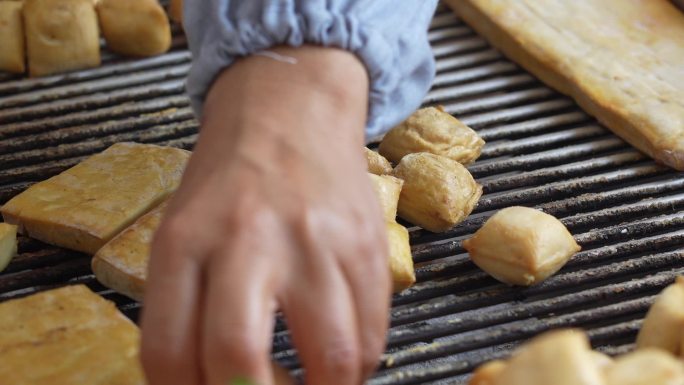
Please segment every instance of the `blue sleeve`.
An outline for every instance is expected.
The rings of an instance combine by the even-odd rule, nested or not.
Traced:
[[[300,46],[307,43],[341,48],[353,52],[365,65],[370,78],[369,109],[366,135],[370,137],[383,133],[417,109],[429,88],[434,75],[434,60],[427,36],[427,30],[438,0],[186,0],[184,12],[185,29],[193,56],[193,62],[188,79],[187,88],[196,113],[201,112],[205,95],[218,74],[238,57],[260,52],[276,45]]]

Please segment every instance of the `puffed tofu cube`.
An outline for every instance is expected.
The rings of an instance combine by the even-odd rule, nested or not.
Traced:
[[[368,167],[368,172],[378,175],[384,175],[392,173],[392,167],[389,161],[381,155],[376,152],[364,147],[364,151],[366,156]]]
[[[450,229],[455,225],[463,221],[474,209],[482,193],[482,187],[476,183],[469,171],[461,164],[451,159],[429,153],[417,153],[404,156],[395,169],[393,175],[405,181],[400,196],[398,208],[399,216],[432,232],[442,232]]]
[[[496,377],[492,385],[605,385],[602,372],[591,353],[589,342],[585,334],[574,329],[548,332],[534,338],[516,351]]]
[[[23,16],[25,27],[29,72],[31,76],[41,76],[74,70],[100,66],[100,55],[99,32],[97,18],[92,0],[25,0],[23,10]]]
[[[24,33],[22,15],[22,3],[17,1],[0,1],[0,71],[6,71],[16,73],[21,73],[25,72],[25,48]]]
[[[4,270],[7,266],[11,260],[17,253],[17,226],[5,223],[0,223],[0,271]]]
[[[93,254],[108,241],[144,214],[167,198],[178,187],[190,153],[181,149],[134,143],[118,143],[99,154],[94,155],[75,166],[45,181],[35,184],[6,203],[0,210],[5,221],[19,226],[19,232],[47,243],[87,253]]]
[[[638,349],[645,348],[659,348],[676,355],[680,355],[684,354],[684,305],[684,276],[678,276],[673,284],[670,285],[663,290],[649,310],[637,337],[636,345]]]
[[[492,216],[470,239],[463,241],[463,247],[468,251],[473,262],[482,269],[500,281],[510,284],[527,286],[539,283],[558,271],[572,256],[581,249],[565,226],[553,216],[531,208],[515,206],[503,209]]]
[[[98,281],[107,287],[138,301],[142,301],[144,294],[144,288],[147,276],[147,270],[150,254],[150,247],[154,234],[160,223],[168,201],[161,204],[148,213],[141,217],[134,223],[104,245],[94,256],[92,260],[92,269]]]
[[[507,365],[506,361],[500,360],[494,360],[486,363],[480,366],[474,371],[473,375],[469,381],[467,385],[493,385],[500,374],[504,370]]]
[[[446,157],[465,165],[472,163],[479,157],[485,143],[475,131],[439,107],[427,107],[414,112],[408,119],[390,130],[381,141],[378,152],[389,160],[395,163],[399,162],[405,155],[413,153],[426,152]]]
[[[629,353],[617,358],[612,365],[608,366],[605,371],[606,381],[606,385],[684,385],[684,363],[667,352],[658,349],[648,348]]]
[[[416,280],[412,256],[410,247],[408,230],[401,225],[395,222],[387,222],[386,226],[389,244],[389,252],[390,268],[392,276],[393,286],[393,290],[397,292],[401,291],[413,285]]]
[[[46,291],[23,298],[0,302],[0,383],[10,385],[51,385],[82,384],[119,385],[145,385],[145,379],[139,357],[140,334],[136,325],[118,311],[114,303],[106,300],[82,285],[77,285]]]
[[[103,35],[106,41],[108,49],[119,54],[140,57],[157,55],[168,51],[171,45],[171,33],[169,21],[165,11],[157,0],[100,0],[96,7]]]
[[[394,222],[396,218],[399,197],[404,181],[389,175],[384,175],[380,176],[368,173],[373,187],[379,200],[385,220],[389,222]]]

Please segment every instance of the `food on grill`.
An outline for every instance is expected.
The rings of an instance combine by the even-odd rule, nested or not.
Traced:
[[[183,5],[184,1],[182,0],[170,0],[169,7],[169,15],[171,19],[172,20],[177,23],[182,24],[183,18]]]
[[[401,179],[388,175],[384,175],[380,176],[368,173],[369,177],[371,178],[373,187],[379,200],[386,221],[393,222],[396,220],[397,208],[399,198],[403,183],[404,183]]]
[[[478,158],[485,143],[472,129],[448,113],[446,113],[441,106],[424,108],[415,112],[406,120],[389,131],[382,140],[379,147],[379,152],[392,162],[397,163],[407,154],[423,152],[427,152],[447,157],[467,166]]]
[[[637,338],[636,344],[638,349],[645,348],[659,348],[677,355],[684,355],[684,320],[684,276],[678,276],[673,284],[663,290],[649,310]]]
[[[139,360],[139,332],[137,327],[116,309],[115,305],[92,292],[84,285],[65,287],[36,294],[25,298],[7,301],[0,304],[0,378],[1,384],[26,385],[88,384],[115,385],[145,385],[143,372]]]
[[[463,247],[468,251],[473,262],[485,271],[500,281],[511,284],[527,286],[539,283],[556,272],[568,261],[570,257],[581,249],[565,226],[553,216],[531,208],[516,206],[503,209],[494,214],[470,239],[463,241]]]
[[[680,170],[684,169],[684,68],[681,61],[684,56],[684,16],[669,0],[628,1],[620,0],[529,0],[517,1],[495,0],[446,0],[458,15],[505,54],[548,84],[563,93],[572,96],[580,106],[628,142],[661,162]]]
[[[141,301],[143,297],[150,251],[150,242],[160,222],[167,204],[162,203],[111,240],[96,253],[92,261],[92,268],[98,280],[104,285],[129,297]],[[390,255],[390,265],[395,289],[400,290],[406,288],[415,282],[415,276],[409,242],[408,231],[402,226],[392,221],[387,223]]]
[[[475,207],[482,193],[482,187],[478,185],[465,167],[452,159],[429,153],[417,153],[404,156],[394,170],[394,176],[404,180],[398,207],[399,216],[413,223],[433,232],[440,232],[448,230],[465,219]]]
[[[398,292],[403,290],[414,284],[416,279],[411,251],[410,247],[408,230],[401,225],[395,222],[387,222],[387,231],[389,243],[389,254],[390,266],[393,283],[393,291]]]
[[[613,359],[609,356],[605,354],[598,351],[592,351],[591,354],[595,364],[602,370],[608,367],[613,364]]]
[[[162,201],[177,188],[190,152],[181,149],[133,143],[118,143],[54,177],[34,185],[5,204],[0,210],[6,222],[19,225],[19,232],[47,243],[93,254],[109,240]]]
[[[656,349],[643,349],[622,356],[617,358],[612,365],[608,366],[605,370],[606,385],[684,385],[684,363],[666,352]]]
[[[124,55],[140,57],[158,55],[169,50],[171,43],[171,33],[169,21],[165,11],[157,0],[100,0],[96,7],[101,29],[109,50]]]
[[[0,48],[0,71],[5,71],[17,73],[21,73],[25,72],[25,48],[23,22],[21,13],[22,3],[13,1],[0,1]]]
[[[150,245],[155,232],[161,221],[167,202],[163,202],[159,206],[140,218],[133,224],[127,228],[102,247],[95,255],[92,260],[92,269],[98,280],[104,285],[135,300],[142,301],[144,293],[144,287],[147,275],[147,268],[150,252]]]
[[[31,76],[43,76],[73,70],[100,66],[100,45],[97,18],[92,0],[25,0],[23,7],[23,14],[29,71]]]
[[[474,371],[473,375],[469,381],[468,385],[493,385],[496,379],[505,368],[507,364],[502,360],[492,360],[480,366]]]
[[[366,157],[368,166],[368,172],[378,175],[384,175],[392,173],[392,167],[389,161],[381,155],[376,152],[364,147]]]
[[[4,270],[7,266],[11,260],[17,253],[17,241],[16,237],[17,231],[17,227],[13,225],[4,223],[0,223],[0,271]]]
[[[511,358],[505,363],[503,368],[496,366],[490,369],[492,378],[487,382],[482,382],[481,376],[478,385],[490,384],[497,385],[605,385],[602,371],[595,363],[587,337],[583,332],[576,330],[560,330],[545,333],[535,338],[516,350]],[[476,385],[471,380],[470,385]]]

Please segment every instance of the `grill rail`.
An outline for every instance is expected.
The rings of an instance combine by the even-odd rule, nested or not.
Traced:
[[[469,168],[486,191],[472,217],[445,234],[434,234],[412,227],[411,238],[419,283],[394,297],[388,346],[381,368],[371,385],[445,384],[463,383],[471,370],[484,361],[508,355],[515,346],[537,333],[557,327],[586,327],[594,347],[613,355],[630,350],[643,316],[657,293],[684,271],[684,192],[684,175],[658,165],[610,133],[567,98],[551,90],[510,62],[444,8],[438,9],[429,35],[437,58],[437,76],[425,104],[440,104],[478,131],[487,142],[481,158]],[[100,68],[36,79],[25,79],[9,75],[0,75],[0,204],[32,184],[56,174],[116,142],[130,140],[191,149],[197,137],[198,124],[192,117],[183,83],[191,59],[177,30],[172,51],[159,57],[132,61],[105,54],[105,64]],[[472,264],[460,244],[496,210],[512,205],[531,205],[559,217],[584,248],[558,274],[532,288],[511,288],[495,281]],[[140,305],[99,285],[92,274],[89,257],[19,237],[19,255],[0,276],[0,302],[66,284],[82,283],[116,303],[127,316],[137,320]],[[278,320],[274,337],[274,356],[288,368],[299,367],[284,320]]]

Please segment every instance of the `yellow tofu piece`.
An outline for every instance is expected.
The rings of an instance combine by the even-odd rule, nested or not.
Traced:
[[[0,48],[0,71],[5,71],[17,73],[21,73],[25,72],[25,48],[23,24],[22,16],[21,12],[23,3],[15,1],[0,1]]]
[[[386,221],[393,222],[396,220],[397,210],[400,194],[404,181],[389,175],[383,175],[379,176],[374,174],[369,173],[373,187],[378,198]]]
[[[183,8],[184,0],[170,0],[169,7],[169,15],[172,20],[178,24],[182,24],[183,20]]]
[[[574,330],[550,331],[531,340],[516,351],[502,370],[498,370],[495,378],[491,383],[495,385],[605,385],[602,372],[593,355],[587,338],[584,333]]]
[[[116,309],[115,305],[89,290],[85,285],[65,287],[36,294],[25,298],[0,303],[0,380],[1,384],[24,385],[95,384],[102,385],[144,385],[145,381],[139,358],[139,329]]]
[[[416,280],[414,266],[410,246],[408,229],[395,222],[387,222],[386,226],[389,245],[389,253],[390,267],[392,278],[394,292],[399,292],[413,285]]]
[[[636,345],[638,349],[649,348],[657,348],[662,349],[676,355],[684,354],[684,321],[684,276],[678,276],[674,283],[665,288],[659,295],[654,303],[649,310],[646,316],[642,327],[637,336]]]
[[[577,252],[581,249],[565,226],[556,218],[541,211],[525,207],[515,206],[503,209],[494,214],[471,238],[463,241],[463,246],[469,253],[471,260],[479,267],[500,281],[510,284],[527,286],[539,283],[558,271]]]
[[[147,275],[147,269],[150,253],[150,246],[153,236],[161,221],[167,202],[164,202],[144,216],[139,219],[132,225],[115,237],[98,251],[92,260],[92,268],[98,280],[104,285],[135,300],[142,301],[144,293],[144,287]]]
[[[367,162],[368,172],[377,175],[382,175],[391,174],[393,170],[391,165],[389,161],[377,152],[371,150],[364,146],[364,153],[366,157]]]
[[[606,377],[606,385],[684,385],[684,363],[672,355],[664,351],[657,349],[649,348],[635,351],[617,358],[612,365],[608,366],[605,371]]]
[[[0,210],[6,222],[19,225],[19,232],[44,242],[87,253],[92,255],[109,240],[169,196],[179,185],[190,152],[175,148],[133,143],[118,143],[54,177],[34,185],[5,204]]]
[[[7,266],[11,260],[17,253],[17,241],[16,237],[17,231],[17,226],[5,223],[0,223],[0,271],[4,270]]]
[[[101,29],[109,50],[124,55],[141,57],[157,55],[166,52],[170,48],[172,39],[169,21],[165,11],[157,0],[100,0],[96,7]]]
[[[92,0],[25,0],[23,10],[23,15],[28,56],[29,71],[31,76],[42,76],[74,70],[100,66],[100,51],[99,32],[97,18]]]

